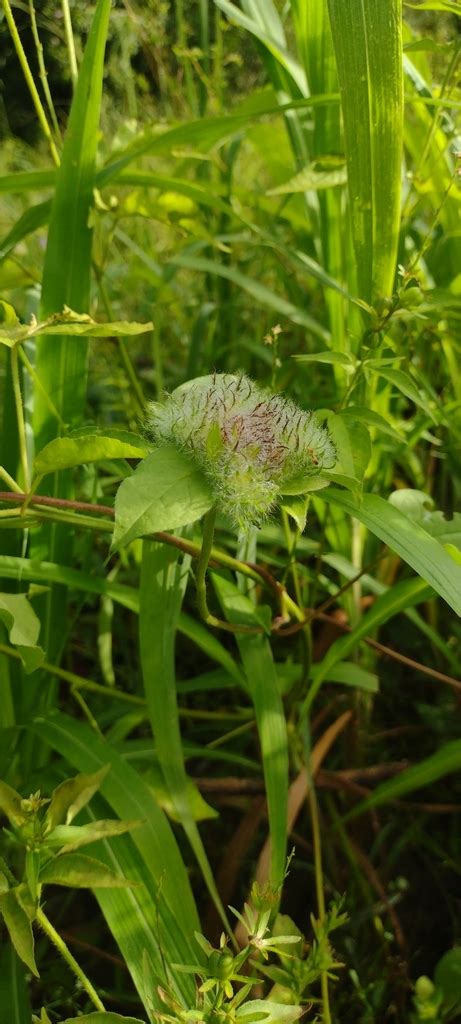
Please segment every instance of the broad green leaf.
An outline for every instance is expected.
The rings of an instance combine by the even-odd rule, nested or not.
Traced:
[[[104,864],[92,857],[78,853],[63,853],[56,856],[45,864],[40,872],[39,880],[42,885],[51,884],[70,887],[99,888],[125,887],[133,884],[130,880],[114,872]]]
[[[440,543],[418,524],[411,520],[379,495],[366,493],[360,502],[354,502],[349,495],[334,488],[328,488],[325,492],[325,500],[339,507],[360,521],[385,544],[395,551],[452,607],[457,614],[461,616],[461,567],[453,561]]]
[[[11,824],[17,826],[21,826],[27,820],[27,816],[21,806],[23,797],[5,782],[0,779],[0,812],[7,817]]]
[[[353,238],[356,258],[360,297],[371,303],[392,294],[396,261],[400,217],[401,169],[403,142],[403,86],[400,0],[328,0],[329,12],[341,94]]]
[[[202,517],[212,507],[213,499],[208,483],[193,461],[169,444],[153,452],[139,465],[133,474],[122,482],[115,499],[115,526],[113,544],[115,549],[125,545],[135,538],[167,529],[171,530],[191,523]]]
[[[33,672],[42,662],[44,658],[44,652],[37,642],[39,637],[40,629],[40,621],[25,594],[16,594],[0,593],[0,620],[6,627],[10,641],[17,649],[27,673]]]
[[[126,442],[113,437],[96,434],[77,437],[67,437],[57,438],[50,442],[36,457],[34,463],[34,476],[43,476],[51,472],[102,460],[111,459],[135,459],[144,458],[148,450],[148,446],[140,439],[138,444]]]
[[[28,991],[29,987],[26,983],[24,966],[10,943],[3,943],[0,952],[0,1007],[8,1024],[30,1024],[31,1018],[31,1009],[28,997]]]
[[[398,775],[378,785],[372,795],[359,803],[355,808],[346,815],[346,819],[354,817],[391,800],[394,800],[427,786],[441,778],[460,770],[461,766],[461,740],[455,740],[442,746],[436,753],[403,771]]]
[[[50,830],[63,823],[69,825],[80,811],[100,788],[110,769],[111,765],[107,764],[98,771],[90,774],[82,773],[61,783],[54,791],[46,815],[47,826]]]
[[[271,883],[276,887],[282,884],[285,872],[286,860],[288,781],[288,755],[286,721],[278,684],[276,668],[269,641],[264,635],[235,634],[246,675],[249,693],[254,706],[262,755],[265,784],[267,797],[271,844]],[[260,625],[254,606],[247,596],[238,589],[236,585],[223,577],[213,574],[213,583],[227,619],[232,623],[246,624],[254,627]]]
[[[34,942],[30,920],[18,898],[16,889],[12,889],[0,895],[0,911],[2,915],[16,953],[34,975],[38,978],[38,972],[35,961],[34,950]]]
[[[58,825],[47,834],[43,844],[48,848],[61,848],[61,853],[69,853],[82,846],[90,844],[101,839],[105,839],[120,835],[138,826],[141,822],[136,820],[126,821],[120,821],[108,819],[75,826],[71,825]]]

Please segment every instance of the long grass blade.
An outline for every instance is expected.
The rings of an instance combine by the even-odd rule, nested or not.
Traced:
[[[359,294],[366,302],[373,303],[392,294],[396,262],[400,212],[401,176],[403,136],[403,86],[400,0],[328,0],[330,19],[341,93],[353,237],[356,257]]]
[[[267,799],[271,846],[271,882],[275,887],[282,886],[286,868],[287,815],[288,789],[288,756],[286,724],[284,710],[278,684],[274,660],[269,642],[266,636],[235,634],[247,680],[249,693],[254,706],[260,742]],[[246,595],[241,593],[235,585],[223,577],[214,576],[213,581],[220,601],[227,617],[232,624],[237,622],[260,626],[253,605]]]
[[[185,770],[176,692],[175,651],[176,633],[189,570],[189,559],[179,563],[177,550],[167,548],[155,542],[144,541],[141,580],[139,621],[141,661],[145,691],[159,762],[177,815],[183,826],[199,865],[210,894],[225,926],[230,929],[214,880],[207,856],[194,817],[190,801],[187,775]]]

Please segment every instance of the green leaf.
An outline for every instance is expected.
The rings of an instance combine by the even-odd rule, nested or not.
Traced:
[[[102,577],[91,575],[69,567],[38,559],[21,558],[16,556],[0,555],[0,577],[10,579],[49,584],[54,583],[62,584],[81,592],[107,595],[129,610],[139,613],[139,593],[133,587]]]
[[[12,889],[0,895],[0,911],[3,916],[12,943],[17,954],[35,976],[39,976],[35,961],[34,950],[34,942],[30,920],[18,898],[16,889]]]
[[[215,906],[225,925],[226,916],[219,897],[205,850],[195,820],[196,803],[190,801],[193,795],[185,769],[177,700],[175,663],[176,653],[176,632],[190,568],[190,556],[180,559],[180,551],[146,540],[143,544],[139,630],[141,662],[144,686],[158,758],[174,814],[183,826]]]
[[[309,499],[306,495],[295,495],[288,497],[284,497],[281,507],[295,523],[297,528],[300,533],[304,531],[306,524]]]
[[[137,468],[133,474],[122,482],[115,499],[115,526],[113,546],[116,550],[135,538],[167,529],[174,529],[191,523],[202,517],[213,505],[213,497],[207,481],[191,459],[169,445],[152,452]]]
[[[371,796],[362,801],[345,816],[347,820],[389,801],[406,795],[427,786],[453,772],[458,772],[461,767],[461,740],[456,740],[442,746],[436,753],[403,771],[398,775],[378,785]]]
[[[43,476],[48,473],[106,459],[125,459],[144,458],[148,450],[148,446],[139,439],[139,443],[131,443],[108,436],[96,434],[77,437],[64,437],[55,439],[47,444],[36,457],[34,463],[34,476]]]
[[[400,218],[401,168],[403,144],[403,95],[401,7],[400,0],[327,0],[340,86],[348,176],[348,186],[360,297],[371,303],[392,294],[396,261]]]
[[[42,885],[51,884],[71,887],[94,888],[107,888],[132,886],[132,882],[108,868],[105,864],[87,855],[74,853],[63,853],[56,856],[45,864],[40,871],[39,880]]]
[[[288,754],[286,720],[278,683],[276,668],[269,641],[264,635],[235,634],[247,680],[248,690],[254,706],[262,755],[265,785],[267,797],[271,844],[271,860],[270,871],[271,883],[276,887],[283,883],[286,864],[286,844],[288,785]],[[246,595],[239,590],[235,584],[223,577],[213,574],[212,578],[220,602],[230,623],[243,623],[253,626],[260,624],[255,607]]]
[[[286,194],[301,193],[311,190],[321,190],[347,184],[347,171],[344,165],[330,167],[326,166],[322,167],[322,160],[316,159],[286,182],[267,191],[267,195],[274,196]]]
[[[90,214],[93,207],[105,49],[112,0],[97,0],[88,34],[70,111],[52,205],[43,273],[39,319],[45,320],[67,307],[83,315],[90,308],[90,285],[92,254],[92,231]],[[36,341],[35,371],[44,391],[35,388],[32,421],[36,450],[40,450],[61,431],[48,399],[50,395],[62,423],[71,428],[82,422],[86,412],[87,386],[88,340],[67,337],[63,326],[60,335],[42,335]],[[44,644],[49,660],[58,659],[66,629],[66,595],[54,586],[44,600]],[[49,560],[64,564],[72,562],[73,535],[70,529],[57,529],[49,523],[31,538],[31,552],[47,550]],[[74,495],[71,474],[60,480],[59,497],[70,498]],[[53,494],[57,494],[57,478],[53,482]]]
[[[20,324],[19,320],[3,323],[0,329],[0,343],[11,348],[26,341],[27,339],[45,334],[49,336],[61,336],[65,333],[67,337],[109,337],[138,335],[153,329],[153,323],[122,322],[100,323],[96,322],[87,314],[79,314],[65,306],[63,313],[57,313],[38,323],[34,318],[29,325]]]
[[[438,541],[419,525],[411,520],[379,495],[368,493],[364,494],[361,502],[354,502],[350,496],[334,488],[329,488],[325,493],[325,500],[339,507],[361,521],[373,533],[398,554],[406,562],[452,607],[457,614],[461,616],[461,566],[456,564]]]
[[[345,352],[333,351],[323,351],[315,353],[299,355],[293,355],[292,358],[301,363],[308,363],[315,362],[340,365],[347,369],[353,370],[355,367],[355,363],[351,355]]]
[[[82,773],[61,783],[54,791],[45,818],[47,828],[51,830],[62,823],[69,825],[79,812],[91,799],[101,786],[111,768],[108,763],[96,772],[90,774]]]
[[[6,627],[10,641],[18,650],[27,673],[33,672],[42,662],[44,658],[44,653],[42,649],[37,643],[40,631],[40,621],[25,594],[18,594],[0,593],[0,620]]]
[[[434,501],[427,493],[411,488],[402,488],[393,492],[389,496],[389,502],[414,521],[422,525],[425,530],[440,541],[443,545],[454,544],[461,550],[461,512],[455,512],[450,520],[446,519],[442,511],[434,509]]]
[[[47,319],[65,306],[84,314],[89,307],[89,293],[91,262],[92,230],[89,224],[89,214],[94,202],[95,168],[104,66],[105,46],[112,0],[98,0],[80,68],[67,128],[60,166],[56,174],[56,183],[50,222],[43,277],[41,311],[42,319]],[[36,370],[43,384],[59,402],[59,412],[66,423],[72,424],[81,417],[84,408],[86,384],[86,344],[76,345],[65,337],[67,330],[63,327],[58,338],[45,336],[38,340]],[[38,393],[35,400],[34,425],[40,448],[55,435],[56,424],[44,399]]]
[[[0,1004],[5,1020],[10,1024],[30,1024],[31,1018],[31,1010],[28,995],[28,987],[26,983],[24,966],[10,943],[3,943],[0,952]]]
[[[404,440],[402,434],[381,415],[373,410],[359,406],[351,406],[343,410],[341,414],[343,418],[350,418],[373,426],[392,437],[396,440],[400,441]]]
[[[22,802],[22,796],[18,793],[4,781],[0,780],[0,811],[9,819],[10,823],[16,826],[21,826],[27,820],[27,816],[24,812],[21,806]]]
[[[100,839],[105,839],[122,834],[140,825],[140,821],[135,820],[121,821],[108,819],[77,826],[69,825],[58,825],[49,832],[42,844],[48,848],[60,847],[62,853],[71,852],[84,845],[90,844]]]
[[[328,427],[333,441],[336,447],[337,459],[333,470],[327,472],[323,470],[322,474],[326,479],[339,482],[349,486],[355,482],[361,484],[371,456],[371,444],[369,432],[361,422],[355,421],[340,414],[330,414],[327,418]]]
[[[269,999],[267,1000],[251,1000],[247,1001],[238,1007],[235,1015],[238,1020],[249,1024],[253,1021],[260,1021],[266,1024],[291,1024],[291,1022],[299,1019],[305,1011],[305,1007],[301,1006],[276,1003]]]
[[[376,370],[377,374],[390,382],[403,394],[418,406],[422,408],[433,420],[435,419],[433,411],[424,396],[424,394],[407,373],[401,370],[382,367]]]
[[[92,1013],[80,1015],[77,1017],[67,1018],[61,1024],[145,1024],[137,1018],[123,1016],[109,1011],[97,1011]]]
[[[115,843],[100,843],[97,851],[99,859],[128,878],[142,884],[135,888],[123,889],[96,889],[95,894],[143,1000],[145,996],[142,968],[143,950],[148,949],[159,974],[163,973],[163,956],[170,962],[190,962],[197,956],[192,934],[200,927],[187,872],[180,855],[174,836],[165,816],[142,777],[114,748],[87,725],[58,713],[52,713],[48,718],[37,720],[30,726],[31,730],[55,749],[72,765],[87,772],[99,770],[109,762],[112,766],[101,787],[102,794],[114,812],[123,820],[134,815],[144,822],[128,836],[120,836]],[[176,983],[188,1001],[194,996],[194,982],[183,975]],[[154,992],[157,1007],[162,1008]]]
[[[435,968],[434,975],[434,981],[436,985],[443,992],[443,1004],[444,1010],[452,1013],[461,1009],[461,947],[458,946],[445,953],[438,962]]]

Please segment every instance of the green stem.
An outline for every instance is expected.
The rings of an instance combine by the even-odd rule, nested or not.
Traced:
[[[105,1007],[89,979],[71,953],[66,944],[49,920],[42,909],[38,908],[36,915],[37,922],[75,975],[91,1000],[96,1009],[105,1013]]]
[[[12,38],[16,53],[18,57],[37,115],[42,130],[49,143],[51,154],[55,164],[58,168],[60,164],[59,156],[37,88],[15,23],[9,0],[1,0],[6,22]]]
[[[197,605],[200,615],[204,621],[210,624],[214,624],[214,618],[209,611],[207,603],[206,582],[206,574],[212,550],[216,518],[216,506],[213,506],[205,516],[203,522],[203,535],[196,573],[196,593]]]
[[[15,494],[23,494],[22,489],[19,485],[3,466],[0,466],[0,477],[11,489]]]
[[[39,74],[43,91],[47,104],[56,139],[61,142],[61,134],[51,94],[48,83],[47,73],[44,61],[43,51],[43,47],[39,36],[33,0],[29,0],[29,12],[33,37],[37,54],[37,58],[39,67]]]
[[[213,544],[216,515],[216,505],[205,515],[203,522],[203,534],[196,572],[196,596],[198,611],[204,622],[213,627],[222,629],[232,633],[242,633],[259,634],[263,632],[262,628],[229,623],[212,615],[208,609],[206,587],[206,573],[213,550]]]
[[[13,391],[15,404],[18,429],[18,435],[20,454],[20,458],[24,483],[24,489],[28,491],[30,484],[29,466],[28,462],[23,403],[22,398],[19,373],[18,356],[17,347],[11,348],[11,367]]]
[[[122,363],[130,383],[136,401],[139,407],[139,411],[143,414],[145,406],[145,399],[125,343],[121,337],[116,338]],[[104,307],[109,320],[113,320],[112,307],[104,280],[102,268],[94,261],[93,266]]]
[[[306,765],[308,777],[308,799],[311,822],[314,856],[315,887],[319,924],[323,924],[326,915],[321,844],[321,834],[318,811],[318,807],[314,782],[310,768],[310,737],[304,728],[304,742],[306,757]],[[320,975],[322,998],[322,1018],[323,1024],[332,1024],[329,1000],[328,975],[327,970],[322,970]]]
[[[74,89],[76,84],[78,76],[78,68],[73,34],[70,11],[68,0],[62,0],[62,6],[64,26],[65,30],[69,61],[69,68]]]

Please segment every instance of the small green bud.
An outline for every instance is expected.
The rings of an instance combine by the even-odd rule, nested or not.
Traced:
[[[418,999],[422,1001],[432,998],[435,990],[435,987],[432,981],[426,976],[420,976],[415,983],[415,994]]]
[[[318,474],[334,466],[336,453],[327,430],[320,426],[314,414],[302,410],[293,402],[259,387],[244,375],[215,374],[192,381],[178,388],[162,403],[150,404],[147,427],[157,444],[174,443],[194,457],[212,485],[218,506],[238,528],[245,530],[252,525],[260,525],[276,506],[286,488],[294,479]]]

